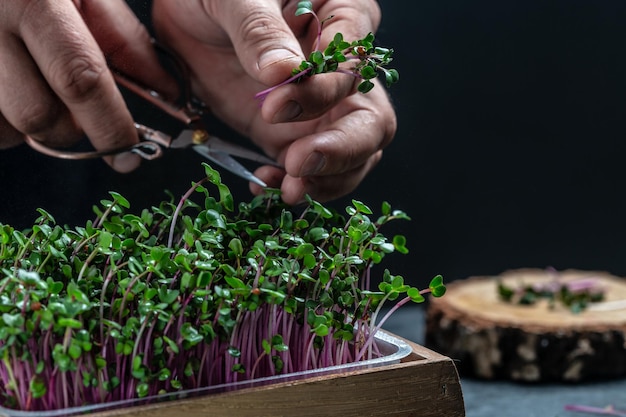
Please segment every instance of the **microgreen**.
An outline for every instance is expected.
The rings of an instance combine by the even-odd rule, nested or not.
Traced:
[[[409,286],[403,278],[386,271],[376,292],[369,288],[372,268],[391,252],[407,253],[405,237],[386,238],[380,229],[390,221],[409,219],[407,215],[384,202],[381,215],[374,220],[373,211],[362,202],[353,201],[343,215],[309,198],[306,208],[297,211],[283,204],[277,189],[235,206],[231,192],[212,168],[205,164],[206,178],[193,184],[177,203],[173,198],[135,214],[124,197],[114,192],[93,209],[97,217],[80,227],[59,226],[51,215],[42,210],[32,227],[22,232],[0,223],[0,405],[23,410],[50,410],[147,396],[353,362],[378,355],[374,337],[386,319],[376,320],[385,302],[400,299],[391,310],[409,302],[423,302],[425,293],[441,296],[446,289],[438,276],[425,291]]]
[[[373,79],[377,78],[379,74],[383,74],[387,86],[397,82],[400,78],[397,70],[387,67],[392,60],[393,49],[374,46],[375,35],[370,32],[361,39],[350,41],[345,40],[343,34],[339,32],[335,34],[333,39],[324,49],[320,49],[321,37],[324,23],[333,18],[333,15],[321,21],[313,9],[312,2],[308,1],[300,1],[297,6],[296,16],[308,15],[312,16],[317,25],[317,39],[313,49],[308,56],[298,67],[293,69],[291,77],[280,83],[256,94],[256,98],[262,102],[270,92],[283,85],[299,81],[306,77],[324,73],[337,72],[349,75],[359,79],[358,92],[367,93],[374,87]]]
[[[535,304],[541,300],[546,300],[550,308],[555,308],[557,304],[561,304],[566,307],[573,313],[577,314],[583,311],[592,303],[599,302],[604,299],[604,289],[592,278],[563,281],[557,278],[545,283],[523,284],[516,287],[499,282],[497,288],[500,299],[509,303],[521,305],[531,305]]]

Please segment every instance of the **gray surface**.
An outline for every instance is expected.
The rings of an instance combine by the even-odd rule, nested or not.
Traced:
[[[621,410],[626,409],[626,379],[591,383],[569,384],[547,384],[535,385],[498,381],[485,381],[461,377],[461,381],[465,404],[467,417],[583,417],[591,414],[571,412],[563,409],[566,404],[583,404],[588,406],[601,407],[612,405]],[[398,310],[382,328],[420,344],[424,344],[425,317],[424,308],[418,307],[405,307]]]

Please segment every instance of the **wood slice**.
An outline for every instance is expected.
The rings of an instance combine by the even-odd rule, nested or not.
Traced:
[[[447,293],[441,298],[431,300],[427,314],[426,346],[459,361],[457,365],[460,373],[487,379],[508,379],[531,382],[540,381],[576,381],[621,376],[626,375],[626,280],[605,273],[573,270],[558,272],[559,279],[574,280],[593,277],[605,290],[605,299],[576,314],[563,305],[550,306],[547,301],[529,305],[512,304],[501,300],[497,288],[499,280],[508,286],[518,288],[523,284],[543,283],[554,280],[555,271],[527,269],[507,272],[497,277],[474,277],[449,284]]]

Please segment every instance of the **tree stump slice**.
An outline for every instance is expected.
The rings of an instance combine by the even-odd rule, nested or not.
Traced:
[[[626,280],[607,273],[571,270],[559,272],[559,279],[570,280],[594,278],[606,289],[603,302],[594,303],[577,315],[561,304],[551,307],[547,301],[529,305],[516,305],[501,300],[497,289],[498,281],[517,289],[522,285],[554,280],[554,271],[527,269],[507,272],[497,277],[474,277],[450,283],[444,297],[431,300],[427,313],[426,346],[458,361],[457,366],[461,374],[487,379],[507,379],[530,382],[549,381],[572,381],[626,376]]]

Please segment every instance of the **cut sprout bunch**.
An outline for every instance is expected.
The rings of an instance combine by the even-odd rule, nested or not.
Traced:
[[[318,74],[334,72],[342,73],[359,79],[358,91],[365,93],[369,92],[374,86],[373,79],[377,78],[380,72],[384,75],[387,86],[397,82],[399,78],[398,70],[385,68],[392,61],[393,49],[378,47],[374,46],[375,35],[369,32],[364,38],[351,42],[344,40],[343,33],[336,33],[332,41],[322,51],[320,47],[322,30],[325,22],[333,18],[332,16],[321,21],[314,11],[310,1],[300,1],[298,5],[295,16],[312,15],[317,25],[317,39],[313,50],[306,60],[302,61],[299,67],[293,69],[291,77],[280,83],[256,94],[256,98],[262,102],[270,92],[281,86]]]

